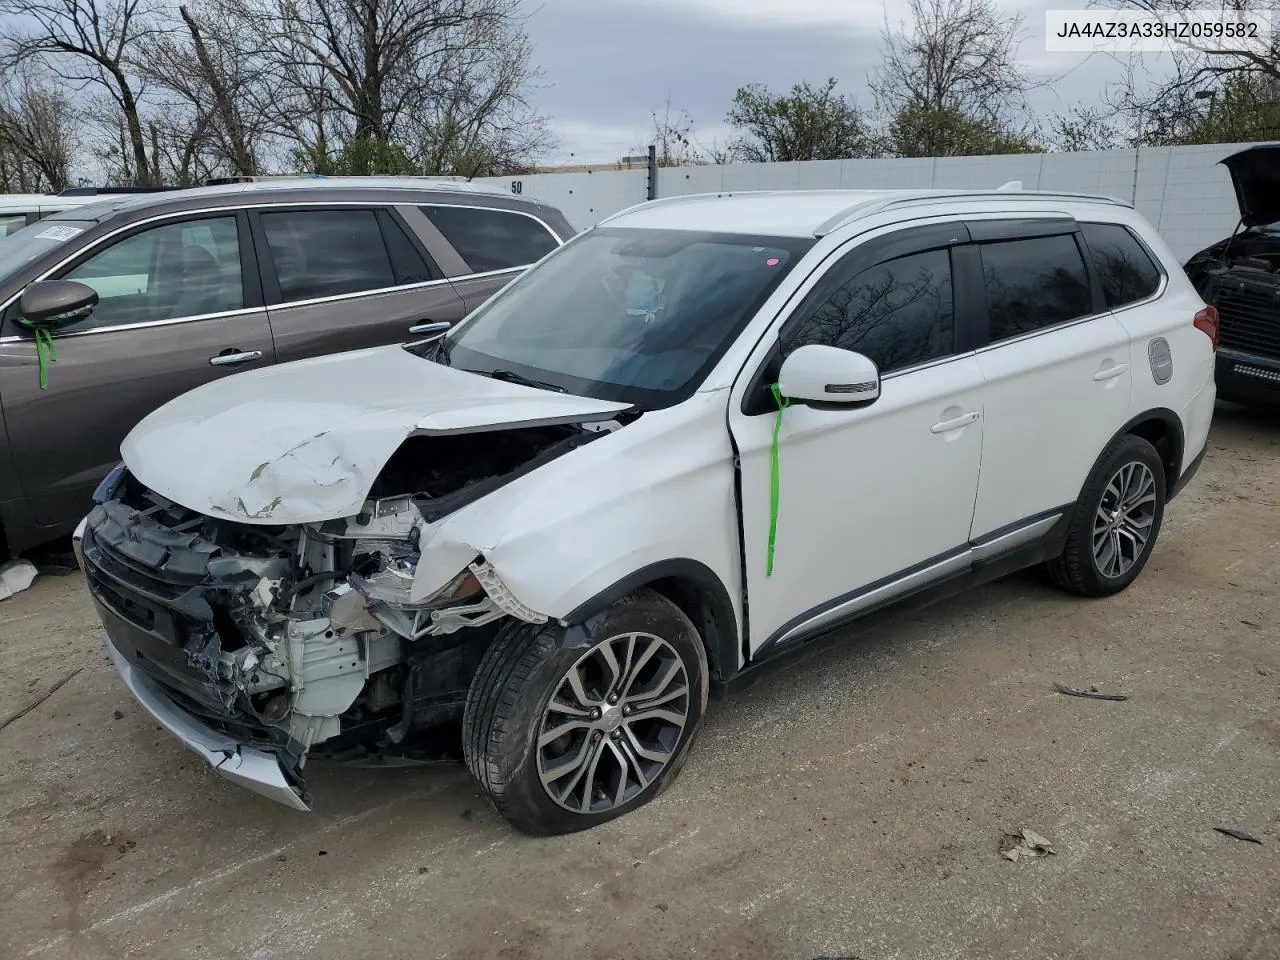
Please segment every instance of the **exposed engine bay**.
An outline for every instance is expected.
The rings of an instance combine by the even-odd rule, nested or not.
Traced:
[[[423,529],[463,506],[617,427],[617,422],[559,425],[408,439],[386,464],[358,516],[315,524],[272,526],[242,524],[197,513],[150,490],[121,467],[105,485],[85,525],[81,547],[86,576],[115,646],[129,662],[163,687],[167,696],[208,725],[275,754],[297,781],[308,751],[343,760],[421,760],[457,758],[456,732],[472,675],[501,620],[512,617],[535,624],[548,618],[515,599],[483,556],[477,555],[453,579],[424,599],[410,600]]]
[[[1251,229],[1220,242],[1195,255],[1184,266],[1193,283],[1201,292],[1212,277],[1221,275],[1223,271],[1243,271],[1244,276],[1262,279],[1280,274],[1280,234],[1271,227],[1263,229]]]

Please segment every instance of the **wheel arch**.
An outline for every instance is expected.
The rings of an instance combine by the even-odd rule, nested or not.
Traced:
[[[703,641],[713,678],[724,682],[737,672],[741,637],[729,592],[717,574],[705,564],[689,558],[675,558],[647,565],[623,577],[582,603],[562,619],[569,626],[580,624],[598,614],[617,600],[643,587],[654,590],[681,610],[693,623]]]
[[[1164,467],[1167,494],[1174,490],[1181,475],[1185,443],[1184,429],[1181,420],[1175,412],[1166,408],[1153,408],[1138,415],[1125,424],[1106,445],[1123,435],[1134,435],[1146,440],[1154,446]]]

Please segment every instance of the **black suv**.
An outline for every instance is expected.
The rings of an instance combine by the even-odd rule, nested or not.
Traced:
[[[1280,409],[1280,144],[1247,148],[1220,161],[1230,170],[1242,218],[1231,236],[1192,256],[1184,268],[1203,299],[1218,310],[1220,341],[1216,371],[1218,395],[1225,400]]]

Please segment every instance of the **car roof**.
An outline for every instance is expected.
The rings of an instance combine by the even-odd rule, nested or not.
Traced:
[[[503,189],[486,184],[444,178],[371,176],[367,177],[306,177],[271,179],[151,192],[112,195],[107,193],[75,199],[92,201],[74,210],[75,218],[84,220],[88,215],[99,221],[119,216],[146,215],[218,207],[228,204],[257,203],[352,201],[421,203],[426,202],[456,202],[462,198],[484,200],[484,205],[516,210],[535,210],[543,206],[535,200],[515,197]],[[66,218],[72,210],[55,216]]]
[[[602,222],[601,226],[693,230],[766,236],[821,237],[850,222],[899,206],[915,206],[933,203],[948,205],[968,201],[999,209],[1021,203],[1025,208],[1028,198],[1132,207],[1129,203],[1111,197],[1023,190],[1017,185],[1007,185],[996,190],[803,190],[730,192],[688,195],[657,200],[631,207]]]
[[[0,194],[0,211],[18,211],[29,212],[49,210],[56,211],[75,209],[104,200],[105,196],[81,195],[66,196],[45,194]]]

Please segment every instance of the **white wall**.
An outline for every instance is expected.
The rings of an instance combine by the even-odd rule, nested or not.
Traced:
[[[1236,225],[1238,212],[1228,172],[1217,161],[1248,145],[1232,144],[1127,150],[976,157],[823,161],[667,168],[658,172],[658,197],[697,193],[767,189],[872,188],[962,188],[991,189],[1011,180],[1022,180],[1025,188],[1103,194],[1133,202],[1155,225],[1181,259],[1228,235]],[[647,170],[634,170],[540,175],[517,178],[491,178],[487,181],[509,188],[517,182],[523,195],[558,207],[575,227],[583,230],[610,215],[646,200]]]

